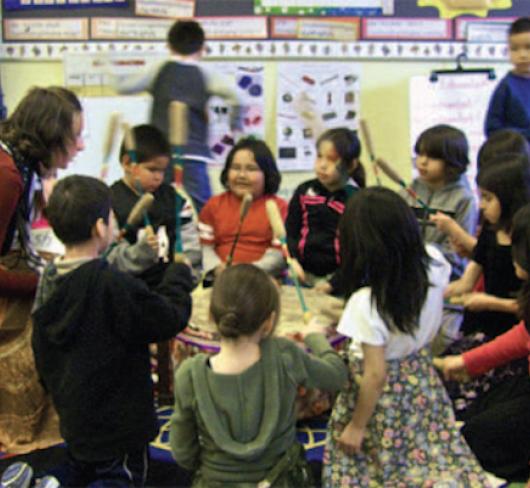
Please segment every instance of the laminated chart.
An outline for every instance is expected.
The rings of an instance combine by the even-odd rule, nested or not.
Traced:
[[[245,136],[254,136],[260,139],[264,139],[265,133],[264,111],[265,107],[264,78],[264,67],[262,63],[253,63],[249,62],[241,64],[233,63],[219,62],[207,64],[208,68],[225,76],[226,80],[235,84],[238,94],[243,106],[242,113],[242,130]],[[222,165],[235,142],[235,135],[231,132],[229,123],[230,117],[230,109],[224,100],[218,97],[213,97],[209,100],[208,107],[209,129],[209,144],[216,163]]]
[[[266,15],[290,15],[329,16],[358,16],[381,15],[393,15],[394,11],[394,0],[254,0],[254,13]]]
[[[452,18],[463,15],[475,15],[481,17],[486,17],[490,9],[508,9],[512,7],[512,0],[418,0],[418,7],[437,7],[442,18]]]
[[[283,170],[312,170],[316,156],[315,143],[321,133],[329,128],[344,127],[357,130],[360,106],[359,100],[360,90],[360,66],[352,63],[319,63],[287,62],[278,64],[278,80],[276,110],[277,130],[276,138],[278,167]]]

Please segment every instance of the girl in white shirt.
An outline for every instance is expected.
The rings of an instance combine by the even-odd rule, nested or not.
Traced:
[[[456,481],[459,486],[488,486],[481,468],[455,426],[451,404],[432,364],[429,345],[440,327],[443,303],[443,291],[449,281],[450,267],[439,250],[424,246],[416,219],[406,204],[395,192],[379,187],[362,190],[352,196],[346,208],[340,228],[341,246],[348,301],[339,325],[339,331],[352,339],[348,357],[352,377],[347,388],[339,394],[330,419],[324,460],[323,485],[330,487],[362,486],[425,487],[441,480]]]

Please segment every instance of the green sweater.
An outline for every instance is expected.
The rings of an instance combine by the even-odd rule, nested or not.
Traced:
[[[347,378],[347,370],[343,362],[322,334],[310,334],[306,339],[307,346],[315,353],[309,355],[293,342],[280,338],[271,338],[261,341],[261,359],[239,375],[217,374],[209,367],[207,354],[200,354],[186,360],[178,369],[175,376],[175,405],[170,427],[170,442],[173,455],[178,464],[187,469],[196,471],[194,486],[211,486],[216,483],[255,483],[260,482],[296,439],[296,421],[295,402],[298,386],[336,391],[342,387]]]

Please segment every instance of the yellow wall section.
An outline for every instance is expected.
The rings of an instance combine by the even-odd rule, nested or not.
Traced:
[[[418,75],[427,75],[434,69],[453,68],[455,63],[392,61],[363,61],[362,66],[361,89],[361,114],[368,121],[377,154],[391,162],[406,181],[410,180],[412,167],[410,157],[410,149],[413,142],[409,140],[409,78]],[[62,62],[9,62],[2,62],[1,77],[7,105],[10,111],[24,95],[30,87],[37,85],[44,86],[63,83]],[[266,139],[273,147],[275,139],[275,108],[273,102],[266,105]],[[269,100],[275,100],[275,81],[277,74],[276,63],[272,61],[266,62],[266,90],[270,95]],[[284,180],[286,186],[293,188],[298,183],[311,177],[313,173],[285,173]],[[368,184],[375,183],[367,152],[365,150],[362,159],[368,172]],[[508,68],[508,63],[480,63],[480,66],[490,66],[502,72]],[[214,171],[211,176],[214,187],[218,192],[218,172]],[[95,95],[102,94],[98,88],[81,95]],[[383,179],[384,184],[388,184],[388,180]]]

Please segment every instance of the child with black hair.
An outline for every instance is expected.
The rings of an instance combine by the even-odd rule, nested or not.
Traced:
[[[346,369],[340,357],[329,344],[323,333],[326,328],[314,321],[302,329],[306,345],[311,349],[312,355],[285,338],[274,337],[274,331],[280,312],[280,298],[276,283],[262,270],[250,264],[239,264],[226,269],[215,281],[210,304],[210,315],[221,335],[220,352],[213,356],[199,354],[184,361],[175,373],[175,407],[170,422],[170,443],[173,456],[179,465],[194,472],[193,487],[230,486],[272,486],[280,488],[312,486],[303,449],[296,441],[296,419],[295,402],[299,386],[337,391],[346,381]]]
[[[524,375],[515,377],[498,385],[469,407],[462,431],[468,443],[485,469],[511,481],[526,481],[530,475],[530,415],[530,380],[527,369]],[[514,217],[511,236],[512,242],[512,255],[516,274],[524,283],[518,302],[522,321],[492,341],[467,351],[457,356],[447,356],[439,361],[438,365],[447,380],[463,380],[467,375],[474,377],[518,359],[530,358],[530,284],[529,280],[530,264],[530,205],[527,204],[516,212]]]
[[[220,177],[222,185],[228,190],[211,198],[204,207],[199,216],[199,229],[203,255],[203,269],[207,272],[214,270],[215,275],[219,274],[225,267],[238,227],[242,199],[248,192],[253,198],[247,215],[242,224],[239,240],[233,258],[234,263],[252,263],[275,276],[281,273],[286,265],[280,247],[280,243],[275,241],[266,211],[266,200],[273,199],[277,204],[284,219],[287,209],[287,202],[276,196],[281,180],[274,156],[264,141],[249,138],[240,140],[229,153]]]
[[[481,207],[485,223],[473,252],[473,256],[461,278],[451,283],[445,291],[445,298],[461,303],[464,308],[464,313],[461,331],[465,335],[446,350],[445,354],[457,354],[483,343],[505,332],[519,321],[516,296],[521,287],[521,280],[517,277],[512,260],[511,235],[513,218],[516,212],[530,201],[530,169],[525,158],[521,156],[505,156],[487,166],[479,173],[478,183],[481,194]],[[454,405],[457,418],[463,418],[473,402],[494,386],[519,376],[525,373],[525,364],[516,361],[465,384],[445,383]],[[477,281],[483,274],[485,287],[483,292],[474,291]]]
[[[172,58],[155,66],[148,72],[137,77],[128,77],[117,81],[116,89],[122,93],[132,93],[147,90],[153,95],[153,102],[150,122],[168,136],[169,124],[168,111],[171,101],[180,101],[188,106],[188,140],[184,149],[183,160],[184,165],[183,180],[184,187],[192,199],[198,213],[211,195],[210,183],[207,172],[207,163],[212,161],[212,155],[208,143],[208,127],[207,104],[209,97],[220,96],[230,107],[230,126],[232,130],[241,130],[240,113],[241,105],[235,88],[219,74],[198,64],[204,51],[205,34],[200,24],[193,20],[177,20],[168,32],[168,43]],[[165,174],[165,182],[169,183],[173,182],[173,170],[168,168]]]
[[[47,215],[54,232],[66,247],[66,254],[46,267],[38,286],[33,317],[34,328],[32,342],[36,366],[42,382],[52,397],[59,416],[61,433],[67,445],[68,462],[54,473],[63,486],[88,486],[95,482],[128,486],[144,486],[147,473],[148,443],[157,435],[158,427],[154,404],[148,345],[172,337],[186,326],[191,310],[191,278],[189,268],[183,264],[171,264],[155,293],[140,281],[113,268],[100,255],[109,245],[113,235],[110,191],[105,184],[94,178],[83,176],[71,176],[57,182],[48,203]]]
[[[412,188],[429,207],[437,211],[436,215],[431,215],[416,203],[416,201],[405,192],[401,192],[409,204],[414,205],[414,210],[424,222],[422,231],[425,242],[438,246],[452,267],[451,280],[456,279],[460,277],[465,267],[467,260],[457,254],[452,247],[448,235],[433,225],[429,225],[429,219],[435,222],[438,215],[442,215],[446,212],[453,216],[454,220],[468,233],[474,235],[478,216],[477,206],[475,197],[466,178],[465,172],[469,163],[468,154],[468,144],[465,134],[458,129],[448,125],[436,125],[422,132],[415,143],[416,165],[419,175],[412,183]]]
[[[473,257],[461,278],[451,283],[445,293],[446,297],[462,296],[463,306],[472,313],[464,317],[463,332],[469,334],[478,330],[490,337],[496,337],[517,322],[517,306],[515,297],[522,283],[516,276],[511,257],[511,237],[512,219],[517,210],[530,201],[530,168],[524,157],[515,155],[511,156],[503,155],[497,161],[487,166],[479,174],[477,180],[481,195],[480,205],[486,224],[482,230],[473,253]],[[472,292],[477,280],[483,272],[486,287],[484,293]]]
[[[340,287],[338,276],[333,276],[340,264],[340,249],[337,228],[346,203],[349,197],[361,187],[365,186],[364,170],[360,161],[361,146],[357,133],[346,128],[334,128],[323,133],[316,143],[317,157],[315,164],[316,178],[303,183],[297,187],[290,201],[286,223],[287,240],[290,253],[293,258],[299,279],[306,284],[312,285],[317,281],[322,282],[319,286],[322,291],[333,291]]]
[[[330,418],[324,458],[323,487],[367,486],[431,486],[438,481],[457,481],[458,486],[487,486],[480,467],[456,427],[451,405],[432,363],[430,345],[441,324],[444,289],[449,279],[450,267],[440,251],[431,245],[424,246],[418,223],[413,213],[400,196],[388,189],[376,187],[360,190],[349,199],[340,226],[340,234],[345,282],[348,300],[338,327],[339,332],[352,339],[348,355],[351,380],[337,398]]]
[[[513,156],[520,155],[524,157],[530,166],[530,145],[524,136],[518,132],[511,129],[502,129],[493,133],[482,145],[479,150],[477,157],[477,168],[479,173],[484,169],[491,164],[503,164],[505,160],[510,160]],[[469,233],[463,228],[450,216],[442,213],[438,213],[430,217],[440,231],[448,235],[452,245],[459,254],[470,257],[477,242],[477,236]]]
[[[514,68],[502,79],[491,97],[485,121],[485,132],[487,136],[500,129],[512,129],[522,134],[530,142],[530,17],[520,17],[510,25],[508,36],[510,62]]]
[[[184,254],[197,274],[200,274],[201,254],[198,232],[194,219],[192,204],[180,194],[176,193],[175,188],[163,181],[164,173],[170,162],[171,150],[167,139],[162,132],[152,125],[138,125],[132,129],[136,147],[137,163],[132,162],[123,142],[120,151],[120,160],[124,173],[124,177],[111,186],[112,207],[120,228],[124,226],[131,210],[143,193],[150,192],[154,197],[154,203],[147,212],[148,220],[158,238],[158,257],[153,260],[149,249],[138,249],[137,256],[139,273],[135,273],[151,287],[157,286],[160,281],[169,262],[173,261],[178,228]],[[124,237],[133,245],[146,231],[145,220],[141,220],[138,224],[128,229]],[[150,259],[153,263],[146,270],[142,263]],[[177,213],[179,221],[177,225]]]

